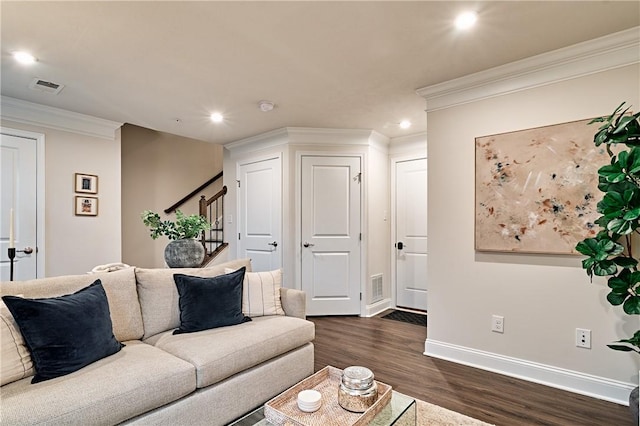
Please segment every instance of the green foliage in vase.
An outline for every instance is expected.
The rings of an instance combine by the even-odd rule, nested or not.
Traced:
[[[210,223],[208,223],[205,217],[196,214],[185,216],[180,210],[176,210],[176,221],[165,220],[161,220],[160,214],[147,210],[141,213],[141,216],[144,224],[150,228],[151,232],[150,237],[155,240],[161,236],[166,236],[171,240],[194,238],[199,237],[202,232],[210,229]]]
[[[603,122],[594,137],[594,145],[599,146],[604,144],[611,163],[598,168],[599,190],[605,194],[597,206],[597,211],[602,215],[594,222],[603,229],[593,238],[587,238],[576,245],[576,250],[587,257],[582,262],[582,266],[590,277],[597,276],[608,276],[609,293],[606,298],[611,305],[620,306],[627,315],[640,315],[640,272],[638,268],[638,256],[633,252],[632,241],[633,234],[640,234],[640,120],[640,113],[628,114],[629,107],[623,110],[624,102],[610,116],[593,119],[589,124]],[[631,338],[620,340],[607,346],[614,350],[640,352],[640,329]],[[619,145],[613,150],[612,145]]]

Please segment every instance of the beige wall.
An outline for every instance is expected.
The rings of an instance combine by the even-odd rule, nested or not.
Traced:
[[[164,218],[175,219],[175,214],[165,215],[163,211],[222,170],[223,150],[222,146],[126,124],[122,128],[122,255],[125,263],[141,267],[165,267],[163,249],[169,241],[165,236],[153,241],[150,237],[148,228],[142,223],[140,216],[144,210],[151,210],[159,213]],[[198,214],[198,201],[201,194],[210,197],[223,187],[219,180],[179,209],[186,214]]]
[[[111,140],[3,120],[2,127],[45,134],[45,276],[54,276],[86,273],[97,265],[121,261],[120,218],[120,135],[117,131],[115,140]],[[92,174],[99,176],[98,192],[99,204],[99,213],[97,217],[75,216],[74,211],[75,194],[74,189],[74,175],[78,172]]]
[[[428,187],[429,225],[429,330],[428,341],[442,342],[471,350],[506,356],[637,385],[640,356],[610,350],[604,345],[630,335],[638,328],[638,318],[624,315],[619,307],[613,307],[606,302],[606,286],[600,278],[591,283],[581,268],[579,257],[520,254],[495,254],[474,252],[474,137],[482,136],[583,119],[608,114],[622,101],[630,102],[635,110],[640,109],[640,70],[638,64],[613,70],[428,113],[429,179]],[[575,328],[592,329],[592,350],[575,347]],[[492,333],[490,329],[492,313],[505,316],[505,334]]]

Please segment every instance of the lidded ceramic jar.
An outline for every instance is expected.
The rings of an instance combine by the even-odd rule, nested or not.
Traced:
[[[367,368],[359,366],[352,366],[344,369],[341,380],[338,392],[338,401],[340,406],[345,409],[352,412],[364,412],[374,404],[377,399],[378,394],[373,372]]]

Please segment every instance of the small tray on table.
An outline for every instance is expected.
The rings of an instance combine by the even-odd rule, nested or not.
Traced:
[[[265,418],[272,424],[280,426],[361,426],[369,423],[391,399],[391,386],[377,381],[378,397],[375,403],[363,413],[356,413],[343,409],[338,403],[338,391],[342,375],[342,370],[331,366],[327,366],[266,403],[264,407]],[[297,396],[299,392],[308,389],[314,389],[322,394],[322,406],[317,412],[307,413],[300,410],[297,405]]]

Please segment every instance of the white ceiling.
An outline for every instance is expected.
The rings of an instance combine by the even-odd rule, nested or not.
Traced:
[[[153,1],[131,2],[1,2],[1,95],[216,143],[225,143],[283,127],[353,128],[373,129],[391,138],[426,130],[425,102],[414,90],[451,79],[640,25],[640,1],[481,1],[281,2]],[[468,9],[476,10],[480,20],[474,29],[463,33],[455,30],[452,22],[458,12]],[[54,95],[27,88],[34,77],[66,85],[60,94]],[[22,49],[30,50],[39,60],[29,68],[14,62],[9,53]],[[266,114],[256,106],[262,98],[275,102],[276,108]],[[214,124],[207,118],[214,110],[226,114],[224,124]],[[414,124],[405,131],[397,124],[407,118]]]

